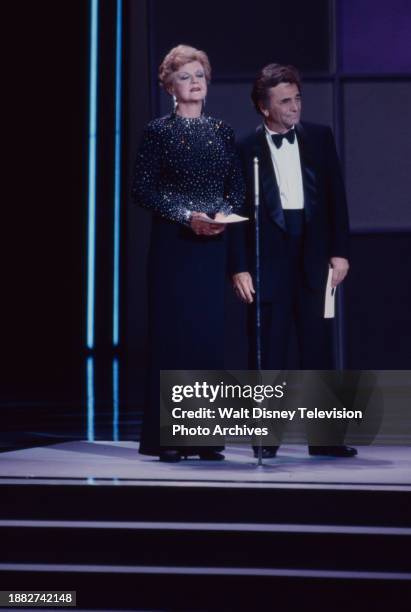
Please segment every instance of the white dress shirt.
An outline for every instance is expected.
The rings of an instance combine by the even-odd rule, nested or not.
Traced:
[[[272,140],[271,135],[277,133],[272,131],[265,125],[266,136],[271,155],[271,158],[280,194],[282,208],[287,209],[300,210],[304,208],[304,198],[300,156],[298,142],[296,136],[292,144],[284,137],[281,147],[277,148]]]

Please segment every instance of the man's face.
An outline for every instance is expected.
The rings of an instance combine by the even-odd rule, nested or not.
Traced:
[[[267,125],[272,131],[279,132],[284,132],[288,130],[294,125],[299,122],[301,113],[301,95],[297,85],[294,83],[281,83],[269,89],[267,101],[261,105],[261,110],[265,118]]]

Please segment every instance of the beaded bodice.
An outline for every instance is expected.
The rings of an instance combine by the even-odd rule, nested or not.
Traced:
[[[228,213],[239,208],[243,204],[244,194],[244,184],[234,142],[233,130],[224,122],[205,115],[195,118],[184,118],[174,113],[167,116],[150,122],[145,131],[138,151],[134,172],[132,192],[134,199],[139,205],[152,209],[155,213],[174,221],[186,224],[189,211],[204,212],[211,216],[218,212]]]

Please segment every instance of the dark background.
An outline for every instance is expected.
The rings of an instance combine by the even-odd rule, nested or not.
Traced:
[[[411,203],[409,169],[411,165],[411,56],[407,35],[411,24],[411,6],[402,0],[390,3],[366,0],[356,2],[330,1],[284,3],[257,1],[245,11],[235,2],[207,2],[207,11],[199,11],[197,6],[188,0],[166,5],[160,1],[128,3],[133,9],[129,25],[132,51],[128,56],[129,118],[131,129],[127,130],[129,163],[126,183],[129,184],[133,158],[142,126],[151,118],[171,112],[171,100],[157,85],[157,69],[165,53],[174,45],[183,42],[206,49],[214,72],[207,102],[207,112],[223,118],[233,126],[239,138],[257,126],[259,119],[252,106],[249,94],[256,71],[268,62],[294,63],[301,70],[303,78],[303,119],[330,125],[334,131],[347,185],[352,235],[351,271],[346,283],[336,331],[336,364],[350,369],[405,369],[411,367],[410,330],[411,280],[406,268],[411,259]],[[144,210],[133,210],[131,203],[127,208],[128,256],[129,263],[126,322],[128,349],[144,360],[144,312],[141,290],[145,283],[145,260],[150,217]],[[234,368],[246,367],[244,308],[236,303],[229,289],[228,294],[226,353],[228,365]],[[143,76],[138,67],[145,53],[148,70]],[[144,106],[147,95],[142,83],[145,77],[151,104]],[[141,41],[142,28],[148,35],[148,40]]]
[[[112,296],[112,239],[114,128],[115,30],[116,0],[100,1],[98,115],[96,310],[96,344],[92,352],[85,349],[89,47],[89,2],[76,0],[57,2],[20,2],[7,12],[6,69],[10,108],[5,117],[8,159],[5,183],[11,190],[4,203],[4,312],[2,330],[3,409],[30,404],[34,428],[40,408],[48,418],[60,405],[77,413],[87,406],[87,358],[94,358],[97,401],[105,408],[110,405],[112,359],[119,359],[121,405],[131,413],[142,408],[146,347],[146,315],[145,266],[151,215],[132,206],[129,194],[133,160],[143,125],[152,118],[170,111],[170,100],[157,88],[157,68],[166,50],[181,42],[206,49],[214,71],[206,111],[229,121],[240,137],[259,123],[249,98],[250,85],[257,70],[266,63],[276,61],[296,64],[303,74],[303,118],[333,126],[346,180],[352,227],[351,273],[345,287],[337,331],[337,362],[351,369],[411,369],[410,328],[411,199],[409,171],[411,164],[411,56],[408,33],[411,29],[411,6],[406,0],[349,2],[345,0],[285,3],[256,0],[249,6],[213,0],[202,6],[188,1],[123,0],[123,46],[121,266],[121,346],[111,346]],[[227,361],[231,367],[245,367],[244,308],[235,302],[228,290]]]

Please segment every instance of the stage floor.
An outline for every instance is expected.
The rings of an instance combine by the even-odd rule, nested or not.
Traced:
[[[347,486],[371,486],[411,488],[411,447],[391,446],[378,446],[358,447],[358,456],[350,459],[310,457],[305,446],[287,445],[281,447],[276,458],[264,461],[263,467],[258,468],[248,446],[228,446],[225,451],[226,460],[222,462],[207,462],[194,458],[175,464],[160,463],[157,458],[138,455],[138,443],[129,441],[114,442],[110,441],[74,441],[0,453],[0,481],[27,479],[85,480],[92,481],[125,481],[129,484],[157,484],[211,483],[215,485],[272,486],[280,485]]]

